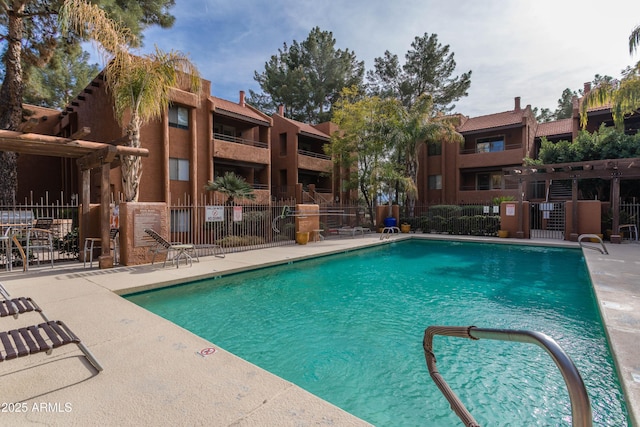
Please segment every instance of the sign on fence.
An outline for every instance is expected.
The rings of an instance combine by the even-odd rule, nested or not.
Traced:
[[[241,222],[242,220],[242,206],[234,206],[233,209],[233,221],[236,222]]]
[[[205,206],[205,222],[220,222],[224,221],[224,206]]]

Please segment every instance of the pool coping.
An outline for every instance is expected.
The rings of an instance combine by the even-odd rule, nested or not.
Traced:
[[[298,387],[230,354],[215,345],[123,299],[120,295],[197,280],[349,251],[408,238],[578,248],[577,243],[560,241],[506,239],[424,234],[398,235],[382,241],[377,233],[368,236],[345,239],[329,239],[321,242],[228,254],[225,258],[205,257],[191,267],[163,268],[159,265],[119,267],[109,270],[83,269],[81,264],[62,269],[38,268],[27,274],[0,274],[0,280],[14,296],[24,295],[33,297],[51,317],[63,320],[79,335],[105,367],[105,371],[96,375],[76,350],[70,346],[56,350],[51,357],[36,355],[0,364],[0,373],[5,384],[3,390],[12,390],[4,399],[28,403],[30,411],[10,414],[14,425],[43,421],[50,425],[84,424],[98,420],[110,424],[132,425],[142,421],[175,422],[183,424],[246,425],[311,425],[331,423],[342,425],[370,425]],[[625,396],[631,421],[634,426],[640,418],[640,370],[635,355],[640,353],[637,326],[640,322],[640,304],[635,286],[640,280],[640,245],[607,245],[610,255],[602,255],[595,251],[583,251]],[[71,403],[74,409],[70,412],[34,411],[31,404]],[[215,354],[202,356],[196,353],[208,348],[215,348]],[[35,376],[48,378],[38,383],[29,380]],[[59,377],[63,366],[69,374]],[[12,323],[1,323],[7,330]]]

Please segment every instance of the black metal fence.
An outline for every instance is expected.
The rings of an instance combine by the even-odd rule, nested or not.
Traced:
[[[2,234],[2,244],[0,256],[0,268],[7,268],[10,261],[14,267],[19,267],[23,261],[17,245],[13,242],[14,235],[26,252],[26,239],[29,234],[28,230],[36,225],[38,219],[47,218],[52,218],[50,229],[53,241],[53,262],[77,259],[79,250],[78,223],[78,212],[77,197],[69,197],[67,202],[64,194],[60,194],[58,200],[50,200],[49,195],[39,199],[31,197],[26,199],[24,203],[0,206],[0,227]],[[32,264],[36,262],[48,264],[51,260],[51,252],[44,250],[36,250],[25,253],[26,259]]]
[[[484,204],[442,205],[420,206],[413,207],[414,216],[401,215],[400,220],[401,224],[409,224],[412,230],[417,232],[459,235],[490,236],[497,236],[497,232],[500,228],[500,213],[499,206],[491,203]]]
[[[188,201],[175,203],[170,206],[170,220],[171,240],[194,243],[203,255],[213,252],[214,245],[222,246],[226,252],[232,252],[293,244],[295,240],[295,217],[290,214],[295,204],[291,202],[280,201],[269,204],[246,204],[234,206],[225,205],[226,199],[203,195],[197,204]]]

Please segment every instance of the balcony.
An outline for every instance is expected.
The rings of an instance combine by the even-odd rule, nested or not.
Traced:
[[[313,152],[302,150],[298,150],[298,169],[304,169],[322,172],[328,172],[332,171],[333,163],[330,156],[321,153]]]
[[[258,141],[249,140],[219,133],[214,133],[213,136],[214,140],[226,141],[234,143],[247,145],[262,148],[268,148],[268,144],[264,142]]]
[[[268,144],[261,141],[254,141],[217,133],[214,133],[213,140],[214,157],[263,164],[270,164],[270,156]]]
[[[459,164],[459,168],[468,168],[494,166],[499,166],[517,164],[521,164],[522,160],[525,155],[522,144],[514,144],[510,145],[506,145],[504,151],[482,152],[477,152],[475,148],[462,148],[458,157]]]

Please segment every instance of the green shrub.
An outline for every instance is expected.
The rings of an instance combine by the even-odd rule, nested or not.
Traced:
[[[56,238],[54,241],[54,247],[59,253],[64,254],[68,254],[76,256],[80,255],[79,254],[79,231],[77,227],[76,227],[61,238]]]

